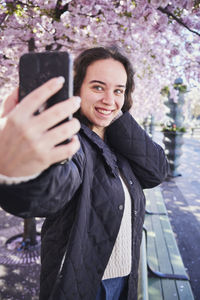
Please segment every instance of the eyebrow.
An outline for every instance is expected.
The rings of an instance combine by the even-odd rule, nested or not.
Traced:
[[[93,80],[88,83],[98,83],[104,85],[106,85],[106,83],[99,80]],[[124,85],[119,85],[121,84],[115,86],[125,88],[127,87]]]

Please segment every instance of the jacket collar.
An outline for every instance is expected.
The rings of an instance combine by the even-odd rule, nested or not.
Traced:
[[[81,126],[81,130],[84,134],[97,148],[102,155],[106,164],[107,165],[114,176],[118,176],[118,172],[117,159],[114,153],[110,148],[107,143],[100,138],[96,133],[92,131],[89,127],[82,123]]]

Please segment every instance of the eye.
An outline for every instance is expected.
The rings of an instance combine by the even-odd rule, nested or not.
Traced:
[[[123,95],[125,91],[122,89],[117,89],[113,92],[115,92],[115,94],[119,95]]]
[[[95,85],[91,87],[93,88],[93,89],[97,91],[103,91],[103,87],[99,85]]]

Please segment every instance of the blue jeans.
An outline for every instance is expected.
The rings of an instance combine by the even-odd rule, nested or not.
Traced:
[[[125,300],[127,299],[128,281],[129,276],[125,276],[127,277],[121,277],[103,280],[101,283],[100,287],[97,294],[96,300]]]

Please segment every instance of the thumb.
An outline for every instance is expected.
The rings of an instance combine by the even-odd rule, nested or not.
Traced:
[[[3,102],[2,105],[0,112],[0,117],[4,117],[17,105],[18,101],[18,86]]]

